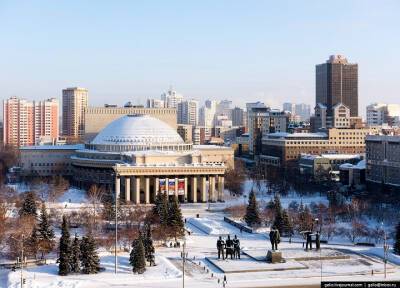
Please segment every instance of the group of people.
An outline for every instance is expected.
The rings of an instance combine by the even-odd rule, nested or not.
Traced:
[[[235,234],[234,239],[231,239],[229,234],[226,240],[224,241],[220,235],[219,239],[217,241],[218,259],[227,259],[229,254],[231,259],[240,259],[240,241]]]

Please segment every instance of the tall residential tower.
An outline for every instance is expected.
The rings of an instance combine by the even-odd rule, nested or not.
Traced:
[[[12,145],[17,147],[24,146],[34,145],[40,138],[44,136],[55,139],[59,136],[59,105],[57,99],[50,99],[42,101],[29,101],[15,97],[3,101],[3,121],[4,125],[3,134],[4,144]]]
[[[74,87],[72,88],[62,89],[62,131],[64,136],[66,136],[77,139],[83,136],[85,131],[85,112],[84,112],[88,105],[88,90],[84,88]]]

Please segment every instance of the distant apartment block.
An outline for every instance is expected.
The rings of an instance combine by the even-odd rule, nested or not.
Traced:
[[[245,126],[245,114],[243,109],[238,107],[236,107],[232,109],[232,125],[235,126]]]
[[[173,108],[177,109],[178,108],[178,104],[183,101],[183,95],[180,94],[171,87],[168,90],[161,95],[161,99],[164,103],[164,107],[167,108]]]
[[[390,126],[400,126],[400,104],[388,104],[378,103],[374,103],[366,106],[367,125],[372,126],[378,126],[386,124]]]
[[[57,99],[50,99],[42,101],[29,101],[15,97],[12,97],[3,101],[3,143],[19,147],[21,146],[34,145],[43,136],[56,139],[59,135],[59,104]]]
[[[84,88],[76,87],[71,88],[67,88],[62,90],[62,131],[63,136],[65,136],[77,139],[81,138],[85,132],[85,114],[84,112],[88,105],[88,90]]]
[[[198,124],[198,101],[194,100],[188,100],[178,103],[178,107],[177,112],[178,113],[177,118],[178,124],[185,124],[195,126]]]

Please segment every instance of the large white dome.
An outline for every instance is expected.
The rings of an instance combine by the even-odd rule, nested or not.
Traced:
[[[113,121],[98,134],[90,144],[99,145],[134,145],[147,146],[175,144],[184,144],[183,140],[177,132],[171,126],[160,120],[147,115],[127,115]]]

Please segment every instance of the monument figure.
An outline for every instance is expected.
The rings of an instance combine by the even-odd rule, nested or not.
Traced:
[[[225,243],[226,245],[226,257],[227,259],[229,254],[230,256],[230,258],[233,259],[233,242],[230,238],[230,235],[228,235],[228,237]]]
[[[234,253],[234,258],[240,259],[240,241],[237,237],[237,235],[235,235],[233,241],[232,239],[233,243]]]
[[[312,250],[312,231],[307,231],[305,232],[306,240],[306,249],[304,250],[308,251],[309,249]]]
[[[320,248],[320,234],[318,231],[316,234],[316,249],[319,250]]]
[[[273,227],[270,232],[269,235],[272,248],[273,251],[278,250],[278,245],[280,242],[280,235],[279,230],[276,229],[276,227]]]
[[[225,255],[224,251],[225,247],[225,242],[222,238],[221,235],[217,241],[218,258],[219,259],[220,259],[222,255],[222,257],[223,261],[225,259]]]

